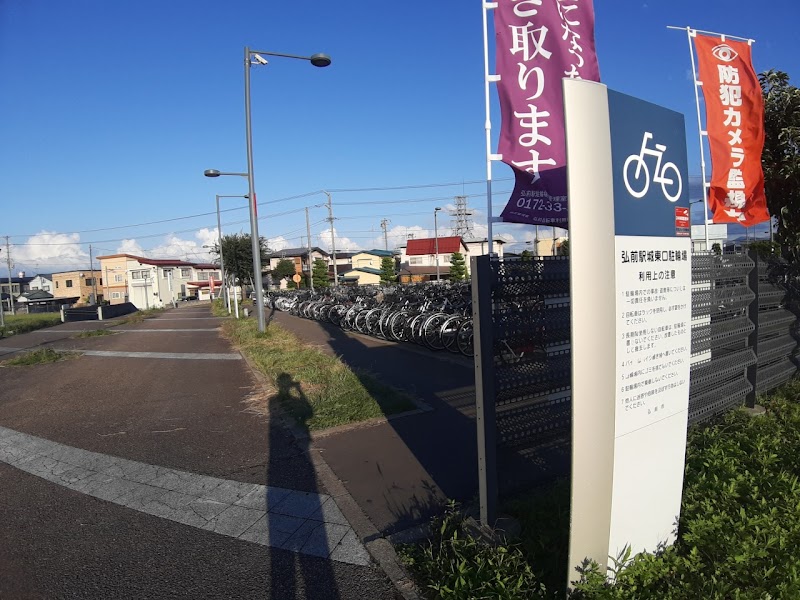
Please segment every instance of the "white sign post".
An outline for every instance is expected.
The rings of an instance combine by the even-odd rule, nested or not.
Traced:
[[[573,376],[572,496],[570,544],[570,580],[577,578],[573,569],[589,557],[606,569],[609,556],[617,557],[629,546],[633,554],[673,543],[682,495],[688,408],[691,349],[691,242],[688,221],[687,165],[683,115],[607,89],[605,85],[577,80],[564,80],[570,216],[571,292]]]

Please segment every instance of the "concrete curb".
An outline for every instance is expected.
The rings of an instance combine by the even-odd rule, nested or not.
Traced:
[[[326,489],[372,558],[391,581],[405,600],[421,600],[413,580],[406,570],[389,540],[383,537],[380,532],[369,519],[324,459],[320,451],[312,447],[307,453],[315,470]],[[281,423],[297,441],[306,441],[314,438],[297,426],[279,403],[275,414]],[[265,388],[269,388],[269,383],[247,356],[237,349],[256,380]],[[395,415],[395,418],[426,411],[419,409]],[[342,426],[347,429],[353,426]],[[382,418],[377,418],[376,423]]]

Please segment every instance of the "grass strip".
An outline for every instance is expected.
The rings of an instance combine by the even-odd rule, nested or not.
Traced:
[[[43,348],[28,352],[2,362],[3,366],[27,366],[50,363],[77,357],[79,354],[67,352],[58,352],[50,348]]]
[[[142,322],[146,319],[152,318],[164,312],[165,309],[159,308],[152,308],[154,309],[139,310],[136,312],[131,314],[120,320],[115,322],[115,326],[143,323]]]
[[[0,337],[7,337],[61,324],[61,317],[59,312],[54,313],[43,313],[12,315],[4,315],[5,326],[0,328]]]
[[[677,540],[674,545],[655,554],[612,557],[613,586],[596,565],[587,565],[579,572],[571,571],[570,579],[576,582],[572,600],[800,599],[800,398],[800,381],[794,380],[758,402],[766,408],[766,414],[755,418],[735,409],[711,423],[688,429],[684,488]],[[421,544],[402,548],[406,561],[427,598],[469,599],[476,598],[564,598],[569,524],[569,481],[561,481],[550,487],[506,503],[503,510],[520,520],[522,535],[512,543],[493,547],[473,541],[460,513],[453,509],[433,524],[434,536]]]
[[[87,330],[80,333],[72,337],[77,338],[88,338],[105,336],[114,335],[116,332],[105,329],[97,329],[93,330]]]
[[[273,322],[263,334],[258,332],[255,318],[225,321],[223,329],[239,350],[245,354],[274,387],[274,395],[301,427],[314,431],[398,413],[417,408],[407,394],[378,381],[373,375],[352,370],[340,360],[302,341],[290,332]]]

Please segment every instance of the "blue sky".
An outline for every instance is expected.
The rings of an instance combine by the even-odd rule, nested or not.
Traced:
[[[207,257],[202,246],[215,240],[214,194],[246,194],[245,178],[204,179],[203,169],[245,171],[242,47],[297,54],[328,52],[334,60],[330,68],[318,69],[298,60],[276,59],[252,72],[252,106],[256,188],[260,205],[260,231],[275,247],[300,245],[305,232],[304,206],[310,206],[313,244],[325,246],[329,237],[323,193],[288,200],[314,191],[398,187],[406,189],[333,192],[337,247],[383,247],[380,220],[388,218],[392,245],[409,236],[433,235],[433,207],[451,205],[453,196],[465,194],[475,212],[476,234],[484,235],[486,218],[481,10],[479,1],[441,0],[429,3],[306,2],[114,1],[0,0],[0,165],[1,236],[11,236],[15,268],[32,273],[87,265],[90,242],[95,255],[122,251],[200,260]],[[697,129],[686,34],[665,28],[676,24],[755,38],[754,61],[757,72],[773,67],[788,72],[796,85],[800,76],[796,28],[800,15],[797,0],[778,0],[757,5],[743,0],[595,1],[596,40],[602,80],[610,87],[685,113],[691,175],[699,175]],[[222,232],[249,231],[244,200],[225,198]],[[495,164],[495,214],[502,209],[511,171],[503,164]],[[530,226],[500,225],[495,231],[519,243],[534,236]],[[440,215],[440,234],[446,234],[450,217]],[[499,127],[499,114],[493,90],[493,121]]]

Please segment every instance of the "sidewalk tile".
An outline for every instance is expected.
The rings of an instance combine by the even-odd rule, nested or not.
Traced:
[[[370,556],[354,532],[350,530],[345,535],[330,555],[330,559],[357,565],[366,566],[370,564]]]
[[[270,509],[270,512],[303,518],[308,518],[313,514],[319,510],[322,505],[326,502],[329,496],[321,494],[297,491],[293,491],[280,502]]]
[[[237,506],[231,506],[210,521],[202,528],[233,537],[238,537],[247,530],[264,515],[263,511],[255,510]]]
[[[284,500],[291,492],[291,490],[270,486],[259,486],[242,498],[236,501],[235,504],[241,506],[268,511]]]
[[[274,547],[280,547],[303,525],[304,520],[295,517],[273,514],[266,514],[239,537],[240,539]]]
[[[328,523],[332,523],[349,526],[350,524],[341,512],[333,498],[328,498],[322,505],[321,507],[309,516],[310,520],[322,521]]]

